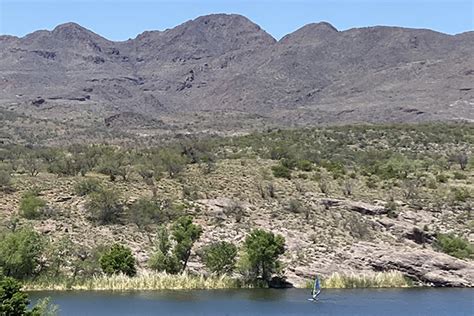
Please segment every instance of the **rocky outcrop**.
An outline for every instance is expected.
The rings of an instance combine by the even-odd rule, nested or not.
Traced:
[[[375,253],[367,259],[374,269],[379,270],[396,270],[400,271],[412,279],[421,283],[434,286],[457,287],[474,287],[474,263],[458,259],[442,253],[435,252],[430,250],[404,249],[404,251],[380,251]]]

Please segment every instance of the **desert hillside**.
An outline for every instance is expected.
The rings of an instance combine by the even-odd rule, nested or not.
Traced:
[[[26,147],[18,145],[2,145],[0,152],[1,181],[0,212],[2,231],[6,232],[31,225],[56,249],[62,249],[58,273],[66,275],[95,272],[94,265],[88,261],[100,247],[116,242],[128,245],[139,262],[139,271],[146,271],[159,225],[170,225],[177,216],[188,214],[203,228],[202,236],[193,248],[188,271],[206,273],[200,255],[202,247],[214,241],[226,240],[240,246],[250,229],[261,228],[283,235],[286,241],[283,272],[290,282],[302,286],[316,272],[328,276],[334,272],[347,273],[398,270],[418,284],[450,286],[474,286],[472,195],[474,187],[474,168],[472,155],[474,132],[473,125],[430,124],[426,125],[357,126],[267,131],[244,136],[181,140],[164,146],[146,148],[103,145],[77,145],[65,147]],[[100,190],[111,192],[114,208],[110,218],[94,211],[91,202]],[[48,259],[54,251],[44,253],[42,269],[48,273],[52,267]],[[39,200],[38,207],[28,208],[26,201]]]

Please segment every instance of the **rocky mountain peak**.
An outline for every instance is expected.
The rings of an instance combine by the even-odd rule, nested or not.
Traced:
[[[61,24],[55,27],[51,33],[51,35],[55,38],[63,40],[91,41],[107,41],[97,34],[76,23],[72,22],[67,23]]]
[[[323,22],[315,23],[308,24],[299,29],[294,32],[287,35],[280,40],[281,43],[291,43],[295,42],[302,43],[310,43],[317,42],[320,40],[325,40],[333,37],[337,35],[339,31],[334,26],[327,22]]]

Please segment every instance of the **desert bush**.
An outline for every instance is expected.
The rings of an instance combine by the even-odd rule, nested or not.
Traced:
[[[263,183],[263,182],[258,184],[258,188],[260,195],[263,199],[270,198],[275,198],[275,186],[272,182],[268,183]]]
[[[40,218],[41,214],[40,210],[46,206],[46,202],[37,196],[35,192],[27,191],[29,192],[24,193],[20,201],[20,205],[19,207],[21,216],[28,219],[35,219]]]
[[[304,212],[304,208],[302,204],[299,200],[295,199],[291,199],[288,203],[286,209],[287,207],[287,210],[293,213],[302,213]]]
[[[203,250],[202,258],[206,267],[210,272],[215,273],[219,275],[227,274],[231,274],[235,268],[237,252],[237,248],[234,244],[224,241],[220,241],[222,242],[217,242],[210,245],[206,246]]]
[[[158,156],[161,164],[165,169],[170,177],[174,178],[185,168],[186,164],[186,158],[177,151],[172,149],[167,149],[159,152]]]
[[[451,188],[451,189],[453,196],[453,200],[456,202],[464,202],[468,201],[471,197],[471,193],[470,192],[467,188]]]
[[[99,164],[97,170],[101,173],[109,176],[111,182],[114,182],[119,176],[122,177],[123,181],[127,181],[130,173],[132,169],[131,166],[131,159],[127,152],[115,151],[111,150],[102,156]]]
[[[287,167],[283,165],[278,165],[274,166],[271,168],[274,176],[278,178],[282,178],[291,179],[291,170]]]
[[[449,178],[448,177],[447,175],[441,173],[441,174],[436,175],[436,180],[441,183],[447,183]]]
[[[385,207],[387,210],[387,216],[391,218],[396,218],[398,217],[397,206],[396,202],[392,199],[391,199],[386,203]]]
[[[463,152],[458,152],[458,153],[451,155],[448,160],[451,162],[458,163],[461,170],[465,170],[469,160],[467,153]]]
[[[323,194],[327,195],[329,191],[329,183],[327,179],[321,179],[321,180],[318,184],[320,190]]]
[[[122,205],[120,201],[120,197],[118,193],[112,190],[104,189],[90,194],[88,202],[86,203],[86,207],[90,213],[92,219],[96,222],[100,224],[107,224],[117,222],[121,214],[123,209]]]
[[[39,261],[45,246],[45,243],[39,234],[29,228],[23,228],[15,231],[3,233],[0,237],[0,267],[6,275],[19,279],[23,279],[32,276],[39,271]]]
[[[349,180],[345,180],[342,184],[342,191],[344,196],[351,196],[353,194],[354,184],[353,182]]]
[[[229,204],[225,206],[223,210],[225,214],[229,216],[233,216],[235,218],[236,222],[241,222],[241,221],[245,214],[245,210],[243,205],[241,201],[236,200],[232,200]]]
[[[42,160],[34,155],[35,154],[28,154],[23,163],[23,169],[27,171],[30,176],[36,177],[39,173],[42,167],[43,167]]]
[[[155,199],[141,198],[134,202],[128,209],[128,213],[130,221],[135,224],[141,229],[146,229],[148,225],[156,224],[165,223],[173,218],[169,212],[164,212],[162,202]]]
[[[71,155],[62,154],[62,155],[57,156],[54,160],[50,162],[47,168],[49,172],[56,174],[59,176],[75,176],[80,172],[81,168],[80,164],[76,161],[74,159]]]
[[[90,178],[81,181],[77,183],[74,187],[74,191],[76,195],[83,196],[96,192],[98,192],[103,189],[102,188],[100,181],[96,179]]]
[[[132,254],[131,249],[119,244],[115,244],[100,257],[99,261],[103,272],[108,275],[119,274],[124,274],[129,276],[133,276],[136,274],[135,259]]]
[[[9,172],[6,170],[0,170],[0,192],[9,192],[13,191],[13,187],[11,181],[11,177],[10,172]]]
[[[307,171],[307,172],[311,171],[313,167],[313,163],[311,161],[302,159],[303,160],[298,160],[296,163],[296,168],[302,171]]]
[[[459,180],[463,180],[467,179],[467,175],[466,175],[463,173],[455,171],[453,175],[454,177],[454,179]]]
[[[436,240],[434,244],[434,247],[439,250],[450,255],[461,259],[468,258],[474,258],[474,248],[472,244],[468,241],[453,234],[444,234],[438,233],[436,236]]]

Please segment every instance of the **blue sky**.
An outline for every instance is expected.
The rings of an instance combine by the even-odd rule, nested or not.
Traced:
[[[38,29],[51,29],[59,24],[72,21],[80,24],[109,39],[116,40],[127,40],[146,30],[162,30],[173,27],[197,16],[213,13],[238,13],[246,16],[278,39],[308,23],[323,21],[329,22],[340,30],[356,27],[379,25],[387,25],[420,28],[428,28],[446,33],[453,34],[474,30],[474,0],[330,0],[186,0],[163,1],[141,0],[71,0],[0,0],[0,34],[22,36]]]

